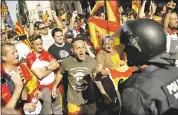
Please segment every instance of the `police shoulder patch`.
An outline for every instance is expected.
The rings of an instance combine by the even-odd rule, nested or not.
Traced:
[[[178,76],[168,82],[164,85],[163,84],[162,88],[167,97],[170,108],[173,107],[175,107],[178,103]]]

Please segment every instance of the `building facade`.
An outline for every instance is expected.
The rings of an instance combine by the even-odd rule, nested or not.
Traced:
[[[90,12],[91,10],[88,0],[72,1],[62,1],[58,0],[42,1],[33,1],[23,0],[19,0],[19,4],[17,6],[17,11],[18,13],[16,14],[19,22],[22,24],[30,23],[29,22],[28,17],[28,13],[31,12],[34,17],[34,21],[42,20],[43,15],[44,15],[47,11],[49,15],[48,19],[50,20],[52,19],[51,12],[53,10],[55,10],[58,17],[59,16],[61,15],[61,12],[67,12],[71,14],[72,14],[72,12],[77,10],[78,12],[78,14],[85,14]]]

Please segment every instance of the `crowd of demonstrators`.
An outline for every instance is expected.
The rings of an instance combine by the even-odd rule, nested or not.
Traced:
[[[4,112],[9,109],[17,109],[21,114],[37,112],[34,114],[97,114],[101,115],[105,114],[109,114],[119,115],[121,108],[121,101],[120,92],[116,90],[115,86],[122,81],[117,81],[117,83],[110,78],[110,74],[108,69],[116,69],[117,71],[124,72],[131,66],[129,65],[125,54],[123,55],[123,50],[119,51],[114,45],[114,41],[112,35],[106,35],[99,30],[97,30],[97,36],[101,45],[100,51],[96,52],[91,41],[90,34],[88,27],[87,21],[83,15],[79,15],[77,11],[73,11],[71,15],[67,12],[67,18],[60,20],[57,16],[55,11],[52,11],[51,14],[53,19],[45,21],[34,21],[33,13],[29,13],[29,25],[24,25],[25,33],[24,35],[19,35],[7,25],[4,30],[1,31],[1,55],[1,88],[2,94],[1,98],[2,102],[1,106],[4,108]],[[162,25],[167,33],[167,52],[170,52],[169,55],[173,55],[170,48],[173,38],[178,39],[178,15],[175,10],[176,4],[171,0],[168,2],[163,2],[158,4],[154,1],[148,2],[148,0],[143,0],[139,12],[136,12],[133,8],[119,6],[120,18],[120,23],[125,29],[125,24],[129,21],[137,20],[143,18],[155,20],[161,25]],[[93,17],[101,19],[106,19],[104,12],[101,8],[93,14]],[[132,72],[145,68],[145,66],[139,67],[132,65],[134,69]],[[30,46],[22,40],[26,39],[30,42]],[[137,30],[145,28],[133,28]],[[174,45],[177,47],[178,43]]]

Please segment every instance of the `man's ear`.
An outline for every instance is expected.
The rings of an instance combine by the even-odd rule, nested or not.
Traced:
[[[71,51],[74,52],[73,48],[71,48]]]
[[[6,56],[3,56],[2,54],[1,59],[4,61],[6,61]]]

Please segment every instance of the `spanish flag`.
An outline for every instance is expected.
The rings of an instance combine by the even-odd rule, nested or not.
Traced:
[[[63,21],[62,20],[67,18],[67,13],[65,13],[60,17],[58,19],[59,21]]]
[[[111,21],[115,22],[120,23],[120,14],[118,8],[119,10],[119,5],[117,0],[107,0],[106,3],[107,10],[108,20]]]
[[[126,71],[122,72],[118,71],[120,70],[113,69],[109,69],[110,76],[112,77],[113,81],[115,86],[118,86],[118,82],[121,80],[125,81],[127,79],[131,76],[134,69],[133,67],[129,67],[126,65],[125,64],[123,68],[126,68]]]
[[[15,25],[15,31],[20,37],[20,35],[24,35],[25,33],[25,31],[21,24],[17,22]],[[28,39],[23,40],[24,43],[31,49],[30,42]]]
[[[139,12],[140,7],[141,9],[141,0],[132,0],[132,10],[133,8],[138,15]]]
[[[101,37],[104,35],[108,34],[112,35],[115,32],[120,28],[120,25],[119,24],[115,22],[102,19],[91,17],[88,19],[89,31],[90,29],[91,40],[94,46],[95,50],[99,49],[101,46]],[[115,40],[117,44],[115,44],[115,45],[119,44],[118,38],[117,40],[115,39],[113,40]]]
[[[26,65],[27,64],[21,63],[20,62],[20,67],[22,71],[26,81],[24,84],[27,92],[28,94],[28,98],[29,102],[34,96],[35,91],[36,92],[39,87],[39,83],[37,78]]]
[[[96,3],[91,12],[90,11],[90,15],[93,15],[100,7],[104,6],[104,1],[96,1]]]
[[[47,21],[49,16],[48,15],[46,12],[42,17],[42,21],[45,22]]]

